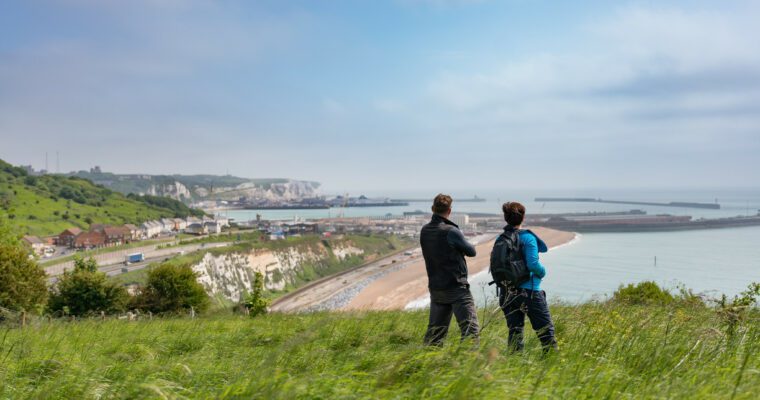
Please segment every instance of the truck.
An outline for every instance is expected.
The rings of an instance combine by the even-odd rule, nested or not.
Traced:
[[[141,262],[145,260],[144,254],[142,253],[133,253],[135,254],[130,254],[125,257],[125,265],[129,265],[129,264]]]

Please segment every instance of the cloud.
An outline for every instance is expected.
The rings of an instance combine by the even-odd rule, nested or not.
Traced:
[[[581,125],[591,121],[604,122],[606,129],[614,130],[632,119],[663,112],[671,118],[718,118],[725,116],[752,118],[757,121],[760,116],[753,114],[760,95],[760,50],[754,38],[760,35],[760,30],[743,18],[734,19],[727,15],[664,10],[629,9],[621,12],[608,22],[588,28],[592,33],[590,51],[534,55],[507,62],[493,70],[466,74],[440,73],[428,85],[429,94],[441,107],[481,122],[486,119],[494,123],[523,123],[541,125],[545,120],[561,124]]]

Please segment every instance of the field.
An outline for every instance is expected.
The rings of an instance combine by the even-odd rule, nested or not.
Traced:
[[[26,176],[24,171],[0,160],[0,215],[7,216],[12,227],[19,233],[42,236],[57,234],[67,228],[74,226],[85,229],[92,223],[98,223],[118,225],[126,223],[140,224],[145,221],[165,217],[172,217],[199,212],[171,199],[159,199],[159,206],[145,202],[156,198],[128,197],[83,179],[60,175]]]
[[[254,318],[228,314],[203,317],[142,320],[134,322],[89,320],[74,322],[35,320],[26,328],[0,327],[0,398],[308,398],[329,399],[352,398],[597,398],[718,398],[754,399],[760,391],[760,324],[756,314],[741,323],[733,334],[727,334],[721,319],[713,308],[678,303],[672,306],[638,306],[604,303],[593,303],[576,306],[558,305],[552,306],[561,351],[544,357],[534,336],[528,335],[524,354],[509,354],[505,349],[506,328],[501,315],[488,309],[479,310],[483,336],[478,348],[467,342],[460,346],[455,325],[444,348],[425,348],[420,343],[428,318],[424,312],[323,313],[291,315],[277,314]]]

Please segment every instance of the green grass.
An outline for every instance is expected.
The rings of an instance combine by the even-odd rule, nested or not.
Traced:
[[[54,235],[70,227],[89,228],[89,222],[118,225],[126,223],[138,224],[147,220],[176,216],[176,211],[149,204],[139,200],[130,198],[84,179],[57,175],[47,175],[36,177],[26,177],[24,172],[0,160],[0,213],[7,216],[12,227],[21,234],[44,236]],[[185,207],[170,199],[161,199],[174,207]]]
[[[321,313],[288,315],[276,314],[252,319],[235,315],[221,315],[194,319],[159,319],[135,321],[36,322],[24,329],[0,327],[0,398],[237,398],[330,399],[353,398],[442,398],[481,399],[512,398],[613,398],[754,399],[760,391],[760,325],[757,314],[743,324],[732,338],[725,335],[714,310],[704,307],[631,306],[611,304],[586,304],[578,306],[552,306],[561,352],[543,358],[535,335],[527,334],[526,353],[512,356],[505,351],[506,328],[500,315],[481,310],[482,341],[475,350],[459,345],[455,324],[444,348],[426,348],[420,345],[427,322],[426,312]]]

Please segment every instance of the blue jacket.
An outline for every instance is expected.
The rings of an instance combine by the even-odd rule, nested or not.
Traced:
[[[536,234],[529,230],[520,230],[519,237],[523,247],[523,253],[526,264],[531,273],[531,278],[526,282],[520,285],[521,288],[537,291],[541,290],[540,285],[542,280],[546,274],[546,270],[539,260],[539,253],[544,253],[548,251],[547,245]]]

